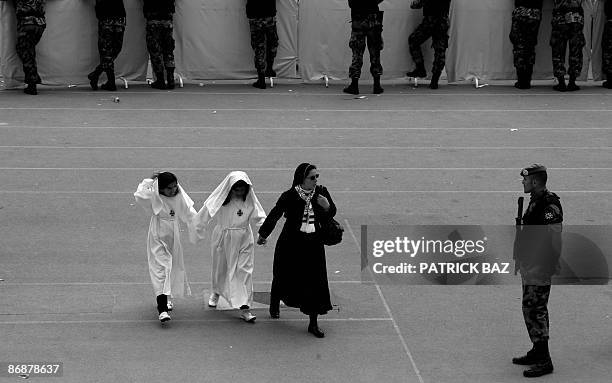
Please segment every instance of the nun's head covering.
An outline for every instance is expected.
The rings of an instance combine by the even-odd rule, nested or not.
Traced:
[[[206,200],[203,207],[207,209],[209,214],[210,218],[214,217],[223,204],[231,190],[232,186],[239,181],[244,181],[249,187],[249,193],[247,194],[245,202],[259,211],[265,217],[265,213],[255,194],[252,183],[247,174],[242,171],[231,171]]]
[[[292,182],[292,187],[294,187],[303,183],[306,177],[311,170],[316,169],[316,166],[312,164],[308,163],[301,163],[296,169],[294,173],[293,184]]]
[[[173,173],[167,172],[162,172],[157,174],[158,185],[159,189],[165,189],[169,185],[175,182],[178,184],[178,182],[177,178]]]

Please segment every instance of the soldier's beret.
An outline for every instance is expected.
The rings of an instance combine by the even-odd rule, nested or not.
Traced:
[[[533,164],[531,165],[526,167],[521,170],[521,176],[526,176],[538,173],[545,173],[547,172],[547,168],[543,165],[539,164]]]

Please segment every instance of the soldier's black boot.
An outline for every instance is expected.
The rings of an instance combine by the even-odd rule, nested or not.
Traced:
[[[608,89],[612,89],[612,73],[609,73],[605,76],[607,77],[607,81],[604,81],[602,85],[603,87]]]
[[[553,85],[553,89],[557,91],[564,92],[567,90],[567,89],[564,76],[559,76],[558,78],[557,76],[558,84],[554,86]]]
[[[269,60],[268,58],[265,73],[265,77],[276,77],[277,75],[273,68],[274,60],[275,59]]]
[[[440,77],[440,73],[433,73],[432,76],[429,87],[431,89],[438,89],[438,82]]]
[[[150,84],[151,87],[155,89],[159,89],[161,90],[166,89],[166,85],[164,81],[164,75],[163,71],[161,72],[155,73],[155,81]]]
[[[173,89],[175,88],[175,84],[174,73],[175,68],[167,67],[166,70],[166,75],[167,89]]]
[[[359,93],[359,88],[358,84],[359,80],[358,78],[352,78],[351,80],[351,84],[343,89],[343,92],[346,93],[356,95],[360,94]]]
[[[513,364],[522,365],[532,365],[536,363],[537,362],[537,358],[535,350],[535,346],[530,350],[528,351],[526,355],[519,357],[512,358],[512,362]]]
[[[90,82],[90,85],[93,91],[98,90],[98,83],[99,77],[102,73],[102,69],[98,66],[90,73],[87,76]]]
[[[576,81],[576,77],[572,76],[570,76],[568,85],[567,86],[567,91],[576,91],[580,90],[580,87],[575,83]]]
[[[523,373],[524,377],[532,378],[533,377],[538,377],[552,373],[554,369],[550,355],[547,341],[541,341],[534,344],[534,348],[537,360],[535,364],[531,368],[524,371]]]
[[[514,84],[515,88],[520,89],[530,89],[531,87],[530,83],[531,75],[526,72],[521,71],[517,71],[517,82]]]
[[[380,76],[376,76],[372,79],[374,79],[373,90],[373,94],[381,94],[385,91],[384,90],[381,86],[380,81]]]
[[[258,72],[258,76],[257,81],[252,84],[253,87],[260,89],[266,89],[265,77],[265,73],[261,72]]]
[[[427,73],[425,68],[424,63],[421,63],[416,66],[415,70],[406,73],[407,77],[419,78],[423,78],[427,77]]]
[[[24,88],[24,93],[26,94],[33,95],[37,95],[37,88],[35,83],[29,83],[25,89]]]
[[[107,82],[100,86],[101,89],[109,91],[115,91],[117,90],[115,81],[115,77],[114,70],[106,70],[107,78]]]

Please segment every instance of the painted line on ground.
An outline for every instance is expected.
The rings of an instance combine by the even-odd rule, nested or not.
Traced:
[[[315,130],[346,131],[344,130],[371,131],[391,130],[406,131],[427,131],[438,130],[442,131],[455,130],[482,130],[493,131],[498,130],[509,131],[516,128],[505,127],[479,127],[475,126],[465,127],[388,127],[384,126],[376,127],[312,127],[302,126],[293,128],[289,127],[267,127],[245,126],[241,127],[231,126],[90,126],[86,125],[80,126],[25,126],[13,125],[11,126],[0,126],[0,129],[85,129],[126,129],[159,129],[168,130],[172,129],[183,130],[265,130],[292,131]],[[612,130],[612,126],[608,127],[518,127],[516,131],[538,130]]]
[[[545,112],[564,113],[612,113],[612,108],[608,109],[411,109],[407,108],[397,109],[339,109],[295,108],[118,108],[60,107],[0,107],[0,110],[9,110],[40,111],[44,110],[59,111],[120,111],[133,112],[137,111],[160,112],[170,112],[174,111],[181,112],[193,111],[202,112],[208,111],[213,112],[280,112],[284,113],[289,112],[346,113],[422,113],[442,113],[446,112],[461,113],[541,113]]]
[[[6,146],[0,146],[0,149],[64,150],[293,150],[291,151],[300,150],[516,150],[608,150],[612,148],[611,146],[596,146],[592,147],[570,146],[496,146],[392,146],[45,146],[41,145],[37,146]]]
[[[0,325],[38,325],[61,324],[125,324],[148,323],[159,323],[159,320],[153,319],[142,319],[138,320],[130,319],[123,320],[115,319],[107,320],[38,320],[8,321],[0,320]],[[350,318],[319,318],[318,321],[323,322],[384,322],[391,321],[391,318]],[[237,318],[217,319],[172,319],[169,323],[219,323],[236,322],[242,318]],[[285,319],[281,318],[277,319],[268,318],[256,319],[256,323],[295,322],[308,322],[309,318],[289,318]],[[8,314],[0,314],[1,318]],[[258,309],[251,309],[256,312]],[[225,311],[233,311],[231,310],[222,310]],[[57,315],[63,315],[60,313]]]
[[[374,278],[372,278],[375,286],[387,313],[391,319],[394,328],[400,340],[405,352],[409,359],[411,363],[415,373],[418,378],[420,383],[424,383],[424,380],[416,364],[411,352],[403,335],[397,323],[394,318],[392,311],[385,298],[382,290]],[[359,254],[361,257],[361,248],[360,243],[357,239],[348,220],[349,219],[344,219],[347,228],[353,240]]]

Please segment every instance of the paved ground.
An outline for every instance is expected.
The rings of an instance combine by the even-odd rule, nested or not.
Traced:
[[[519,286],[382,286],[360,283],[359,228],[361,224],[388,223],[431,224],[512,224],[521,187],[517,169],[536,161],[549,166],[550,188],[561,195],[568,224],[609,224],[612,207],[612,93],[591,85],[573,94],[555,94],[545,85],[523,93],[505,85],[476,89],[466,86],[443,86],[439,91],[389,84],[385,95],[356,98],[341,94],[339,86],[284,84],[262,92],[240,84],[199,85],[158,93],[139,85],[115,94],[77,89],[42,89],[39,97],[29,97],[18,91],[0,91],[0,299],[0,361],[63,361],[65,382],[216,382],[235,381],[266,382],[522,382],[521,369],[508,361],[529,346],[522,319]],[[335,309],[320,324],[328,336],[322,341],[306,334],[306,319],[296,310],[285,309],[279,322],[269,319],[265,308],[276,232],[269,245],[256,250],[257,324],[243,324],[234,312],[209,310],[203,307],[211,271],[208,248],[197,248],[184,240],[186,263],[195,297],[178,303],[169,326],[159,326],[148,277],[144,246],[149,217],[133,202],[132,193],[141,179],[160,169],[174,171],[198,207],[229,170],[247,170],[267,211],[291,181],[293,168],[303,161],[316,163],[339,208],[339,216],[349,229],[342,244],[327,249],[328,270]],[[551,348],[557,372],[541,380],[560,382],[608,382],[612,369],[612,289],[608,286],[554,286],[551,298]]]

